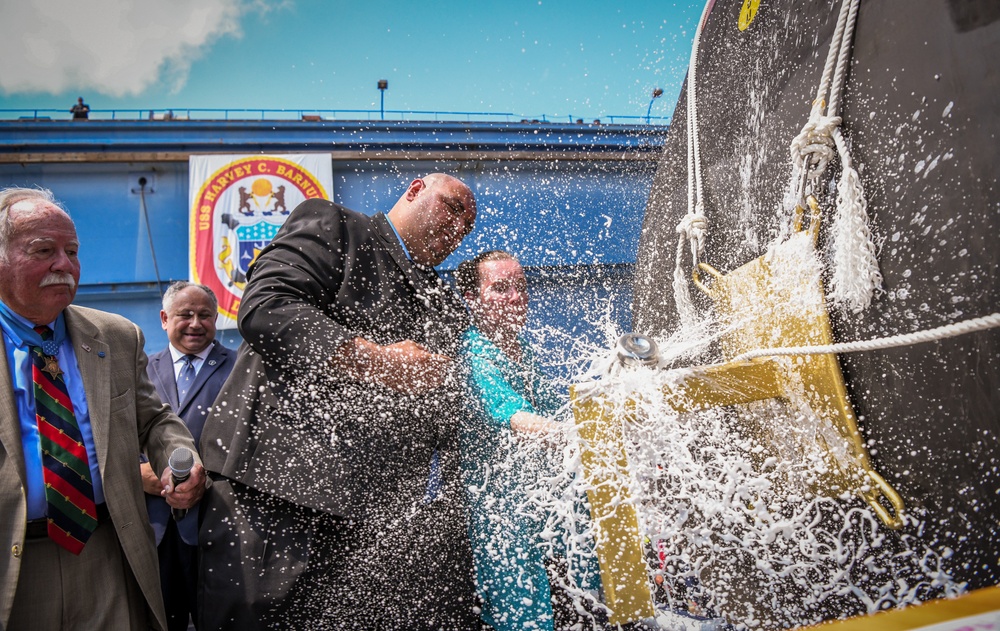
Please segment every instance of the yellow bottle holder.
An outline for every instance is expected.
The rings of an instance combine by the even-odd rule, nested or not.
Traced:
[[[768,426],[768,414],[754,414],[751,408],[755,402],[775,399],[788,403],[816,427],[814,449],[823,455],[824,469],[810,481],[814,493],[837,498],[851,492],[862,498],[888,528],[897,529],[903,526],[904,503],[898,493],[871,467],[836,355],[830,353],[785,357],[767,357],[692,368],[686,378],[663,388],[664,401],[679,413],[730,405],[744,432],[775,453],[787,448],[780,439],[784,428]],[[757,349],[832,345],[831,325],[816,261],[816,243],[820,224],[819,203],[809,197],[810,226],[803,230],[804,208],[796,208],[793,235],[764,255],[726,274],[702,262],[693,273],[694,284],[711,299],[725,333],[719,338],[723,356],[730,359]],[[583,466],[590,489],[588,495],[597,531],[597,553],[612,624],[620,624],[654,615],[635,508],[630,497],[627,462],[621,417],[612,413],[609,401],[575,387],[571,392],[574,414],[583,442]],[[699,272],[712,277],[706,283]],[[786,459],[796,454],[781,453]]]

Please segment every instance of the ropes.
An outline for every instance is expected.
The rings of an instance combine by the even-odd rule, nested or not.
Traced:
[[[838,133],[842,119],[838,116],[840,96],[850,51],[850,38],[853,34],[853,19],[848,29],[848,20],[852,17],[851,6],[856,5],[852,16],[856,17],[856,7],[858,0],[844,0],[841,9],[820,83],[812,108],[809,119],[798,136],[791,142],[790,149],[793,166],[808,173],[808,177],[799,181],[799,200],[806,196],[805,179],[811,180],[814,188],[832,157],[836,144],[834,137]],[[825,106],[829,95],[829,109]],[[797,179],[793,173],[793,185]]]
[[[868,308],[875,293],[882,290],[882,278],[867,213],[867,202],[859,175],[853,164],[848,143],[842,132],[841,100],[851,57],[851,49],[860,0],[843,0],[818,90],[807,122],[798,136],[792,141],[789,149],[793,163],[792,185],[800,200],[823,189],[821,180],[834,157],[840,157],[841,175],[837,188],[836,209],[831,228],[831,260],[830,299],[835,304],[858,314]],[[678,240],[673,283],[674,297],[682,328],[690,327],[698,318],[689,293],[688,280],[683,269],[686,244],[690,248],[692,268],[697,268],[703,251],[708,224],[704,211],[697,105],[697,65],[701,36],[714,2],[709,0],[706,4],[695,35],[688,74],[687,112],[688,211],[677,226]],[[825,346],[762,350],[740,355],[737,360],[758,356],[849,352],[905,345],[960,335],[972,331],[969,326],[983,325],[989,328],[997,326],[998,314],[921,333],[893,337],[882,340]]]
[[[702,31],[715,0],[707,0],[694,38],[688,74],[687,91],[687,112],[688,212],[677,225],[678,241],[673,283],[675,304],[683,327],[695,324],[698,318],[696,310],[691,300],[688,280],[683,268],[683,258],[686,244],[690,247],[692,262],[692,269],[696,268],[703,250],[708,223],[704,214],[699,137],[698,132],[696,73],[698,53]]]
[[[837,187],[836,208],[831,227],[831,255],[830,298],[833,304],[858,314],[867,308],[876,292],[881,291],[882,280],[867,212],[867,204],[860,178],[853,165],[848,144],[841,131],[842,119],[839,114],[842,94],[851,57],[851,48],[860,0],[843,0],[818,90],[809,118],[802,130],[792,141],[789,148],[793,165],[791,187],[802,201],[810,191],[815,195],[822,189],[821,180],[834,156],[839,157],[842,173]],[[697,69],[701,35],[715,0],[707,0],[694,39],[687,80],[687,132],[688,212],[677,225],[678,241],[672,285],[675,303],[682,326],[691,326],[699,317],[690,296],[689,281],[684,269],[686,248],[690,250],[692,269],[696,269],[703,253],[708,224],[704,211],[697,102]]]
[[[754,350],[739,355],[733,358],[731,362],[743,361],[758,357],[773,356],[830,354],[887,349],[941,340],[990,329],[1000,327],[1000,313],[994,313],[989,315],[932,329],[871,340],[816,346],[784,347]]]
[[[848,145],[841,132],[840,101],[850,59],[851,46],[860,0],[844,0],[842,5],[819,87],[809,119],[798,136],[789,145],[793,165],[792,182],[799,200],[804,200],[810,189],[814,195],[821,189],[820,181],[836,152],[840,159],[842,172],[837,188],[836,210],[831,230],[831,243],[833,266],[830,282],[830,297],[833,303],[858,314],[870,305],[874,293],[881,290],[882,280],[867,214],[867,203],[858,173],[854,168]]]

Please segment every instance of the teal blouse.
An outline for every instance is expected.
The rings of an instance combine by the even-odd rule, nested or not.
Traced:
[[[559,408],[561,401],[552,387],[542,376],[527,345],[521,339],[522,361],[518,363],[511,360],[474,326],[464,333],[461,355],[467,390],[467,411],[460,431],[461,463],[470,520],[469,533],[474,555],[478,591],[484,602],[483,619],[498,631],[528,629],[553,630],[550,586],[545,568],[545,552],[540,545],[545,516],[526,504],[528,492],[549,469],[545,450],[527,441],[519,441],[511,434],[510,418],[519,411],[549,416]],[[578,576],[585,576],[582,587],[596,588],[597,576],[596,560],[589,559]]]

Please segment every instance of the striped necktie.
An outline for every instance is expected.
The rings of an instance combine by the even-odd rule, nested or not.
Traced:
[[[34,389],[36,417],[41,444],[49,538],[73,554],[79,555],[87,541],[98,525],[92,480],[87,452],[73,409],[56,355],[58,349],[47,347],[51,343],[52,331],[47,325],[34,328],[42,337],[43,347],[34,346],[30,348]]]

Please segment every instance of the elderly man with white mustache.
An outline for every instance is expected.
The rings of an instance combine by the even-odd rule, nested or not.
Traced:
[[[80,278],[79,243],[72,220],[47,191],[34,189],[0,190],[0,325],[4,347],[0,355],[0,551],[0,629],[166,629],[166,623],[158,577],[156,551],[145,507],[142,482],[137,464],[140,452],[145,450],[164,487],[163,495],[171,506],[182,509],[194,507],[204,492],[205,474],[199,462],[194,465],[187,481],[173,487],[168,460],[172,451],[183,446],[195,453],[194,441],[183,422],[160,400],[147,376],[143,334],[134,324],[118,316],[71,305]]]

